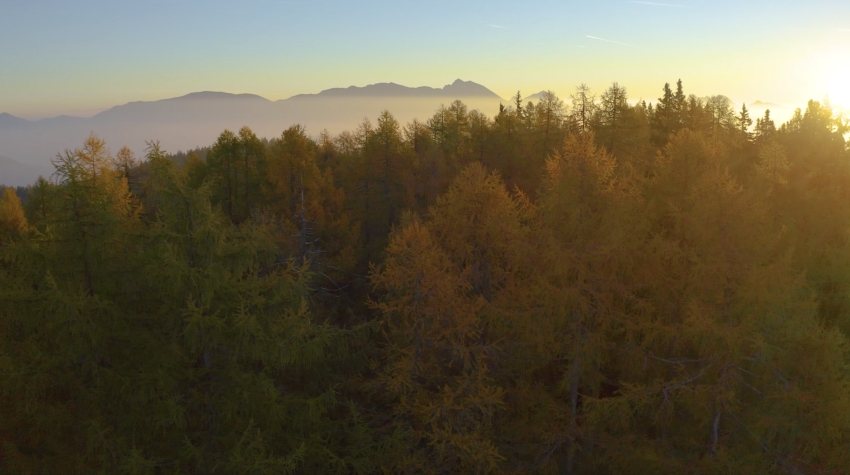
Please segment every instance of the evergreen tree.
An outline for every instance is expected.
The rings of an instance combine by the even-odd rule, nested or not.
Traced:
[[[415,221],[395,233],[387,249],[388,259],[372,276],[373,285],[385,295],[374,307],[381,311],[386,342],[381,349],[379,385],[376,389],[392,408],[393,420],[384,430],[397,443],[387,443],[391,447],[401,444],[382,464],[387,473],[488,473],[494,471],[502,459],[492,440],[492,420],[494,412],[502,405],[502,392],[488,375],[487,348],[479,343],[483,330],[481,311],[483,300],[480,296],[468,295],[471,286],[461,278],[459,271],[437,244],[426,227]]]
[[[562,141],[562,124],[565,114],[565,110],[563,102],[551,91],[546,91],[541,98],[536,109],[536,122],[533,126],[537,136],[536,140],[539,144],[539,155],[544,156],[549,153],[554,146]]]
[[[757,144],[763,144],[772,140],[776,132],[776,127],[774,122],[770,116],[770,111],[768,108],[765,112],[764,118],[757,118],[754,133],[754,138]]]
[[[752,135],[749,131],[749,129],[752,125],[753,122],[749,115],[749,112],[746,107],[746,104],[742,104],[742,109],[740,113],[736,118],[736,123],[740,132],[742,136],[747,141],[751,140]]]
[[[14,189],[10,188],[5,188],[0,199],[0,246],[5,239],[16,238],[20,236],[27,231],[28,223],[20,200]]]
[[[437,197],[447,186],[444,182],[446,175],[444,157],[436,147],[431,131],[427,124],[414,120],[405,126],[403,132],[405,148],[412,152],[418,165],[415,169],[414,175],[415,187],[415,198],[416,209],[424,211],[427,207],[435,202]]]
[[[318,150],[316,144],[307,136],[304,127],[297,125],[286,129],[279,138],[271,142],[267,160],[267,173],[264,179],[263,202],[268,204],[263,208],[276,215],[275,234],[281,253],[301,265],[309,263],[320,283],[318,288],[333,291],[344,285],[345,274],[350,271],[355,263],[354,252],[358,245],[352,234],[356,236],[357,226],[350,221],[345,209],[345,194],[335,185],[331,170],[322,171],[316,162]]]
[[[481,473],[494,471],[504,460],[496,445],[501,438],[492,426],[505,392],[496,383],[495,378],[504,376],[490,373],[492,367],[512,364],[510,356],[495,359],[499,353],[497,345],[508,329],[520,323],[505,310],[513,296],[526,232],[523,223],[525,212],[523,205],[507,193],[501,180],[477,163],[471,163],[455,180],[447,192],[430,211],[425,222],[412,218],[392,236],[385,264],[377,269],[372,279],[383,298],[372,305],[381,310],[388,339],[380,363],[384,370],[376,383],[395,398],[394,411],[404,418],[393,430],[414,430],[406,435],[409,445],[428,440],[428,449],[417,452],[403,469],[408,471]],[[428,460],[436,460],[438,464],[423,468]]]
[[[213,184],[213,199],[223,207],[231,221],[238,223],[248,218],[252,209],[260,203],[262,189],[261,185],[265,172],[265,145],[249,128],[243,127],[237,135],[227,130],[222,133],[210,150],[206,170]]]
[[[571,96],[572,108],[570,117],[572,130],[577,133],[584,133],[591,130],[592,121],[596,107],[595,100],[595,96],[591,94],[590,88],[584,84],[576,87],[575,93]]]
[[[619,153],[623,139],[624,131],[626,124],[626,119],[624,116],[628,114],[627,94],[626,89],[615,82],[600,96],[599,117],[595,131],[598,139],[611,153]]]
[[[304,471],[343,472],[365,461],[347,460],[340,450],[339,428],[330,416],[342,404],[332,387],[335,372],[330,367],[351,364],[345,351],[347,333],[315,321],[305,305],[310,276],[306,269],[282,262],[269,229],[265,225],[234,227],[211,206],[207,186],[194,190],[186,186],[186,177],[161,157],[151,156],[154,179],[161,181],[159,219],[148,238],[152,243],[147,273],[152,291],[159,295],[159,304],[151,310],[162,323],[161,330],[181,354],[177,360],[187,362],[178,392],[186,420],[179,463],[187,472],[206,473],[217,469],[228,472],[254,466],[263,473]]]
[[[731,136],[730,132],[736,129],[734,113],[731,106],[731,101],[727,96],[717,95],[709,98],[706,104],[706,108],[711,118],[711,126],[709,130],[709,135],[711,143],[714,147],[720,147],[731,141]]]
[[[663,146],[666,142],[670,134],[675,131],[674,123],[675,119],[675,99],[669,83],[665,83],[663,90],[663,96],[659,98],[654,111],[652,124],[653,128],[653,141],[657,147]]]
[[[609,358],[605,347],[625,309],[624,302],[629,300],[625,277],[630,269],[629,256],[640,242],[639,215],[633,212],[634,199],[617,178],[617,162],[607,150],[597,148],[592,134],[569,135],[561,149],[548,160],[540,204],[542,222],[537,233],[543,233],[539,261],[551,263],[534,273],[530,283],[534,298],[531,314],[537,316],[526,337],[540,353],[533,360],[541,365],[537,372],[541,377],[525,381],[529,388],[539,387],[535,402],[544,412],[531,418],[542,426],[538,431],[536,464],[564,473],[591,473],[593,435],[583,429],[585,397],[598,397],[610,375],[606,374]]]

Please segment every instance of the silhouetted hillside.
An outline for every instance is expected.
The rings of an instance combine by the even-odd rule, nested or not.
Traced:
[[[97,123],[111,123],[117,120],[121,121],[140,122],[161,121],[170,122],[188,120],[193,121],[206,122],[220,118],[235,118],[273,115],[276,108],[273,102],[260,96],[252,94],[233,94],[222,92],[205,91],[157,101],[139,101],[113,107],[92,117],[91,121]]]
[[[752,108],[783,108],[783,106],[774,103],[768,102],[763,102],[759,100],[756,101],[750,104],[751,109]]]
[[[7,113],[0,113],[0,129],[10,128],[14,128],[23,127],[31,124],[31,122],[21,118],[12,115]]]
[[[22,163],[7,157],[0,155],[0,185],[13,186],[25,186],[31,184],[37,180],[39,176],[48,177],[53,171],[53,167],[48,163],[42,166],[31,165]]]
[[[74,148],[92,132],[105,139],[116,148],[126,145],[139,155],[144,152],[146,141],[158,140],[165,149],[173,152],[191,149],[211,143],[224,128],[235,131],[247,125],[260,136],[270,138],[279,136],[283,130],[294,124],[301,124],[314,136],[325,130],[336,133],[355,128],[366,117],[373,117],[383,110],[390,110],[403,124],[415,118],[426,119],[441,105],[449,105],[454,99],[461,99],[472,109],[478,109],[488,115],[496,114],[502,99],[487,88],[473,82],[458,80],[442,88],[414,88],[388,83],[359,87],[332,89],[316,94],[308,94],[274,102],[254,94],[235,94],[207,91],[156,101],[133,102],[113,107],[90,118],[63,116],[31,122],[8,114],[0,114],[0,154],[15,157],[18,162],[47,167],[50,158],[67,148]]]
[[[546,94],[546,91],[540,91],[540,92],[530,95],[526,97],[522,97],[524,102],[531,101],[537,102],[538,101]]]
[[[302,94],[294,96],[288,100],[324,97],[430,97],[455,98],[482,97],[501,99],[498,95],[481,85],[474,82],[457,79],[452,83],[441,88],[421,87],[409,87],[393,83],[379,83],[361,87],[351,86],[347,88],[334,88],[325,90],[317,94]]]

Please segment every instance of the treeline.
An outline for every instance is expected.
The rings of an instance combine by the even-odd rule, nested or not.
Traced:
[[[0,471],[5,473],[252,474],[309,473],[508,473],[573,474],[846,473],[850,458],[850,159],[847,123],[815,100],[778,128],[767,113],[753,123],[745,107],[736,113],[727,98],[685,96],[680,82],[653,105],[628,103],[626,90],[615,83],[598,97],[581,85],[566,104],[550,92],[535,104],[518,97],[492,118],[457,101],[425,120],[400,125],[388,111],[341,135],[312,138],[298,125],[267,141],[247,129],[223,132],[214,145],[170,156],[153,141],[141,160],[124,147],[114,157],[96,136],[54,158],[55,174],[17,193],[7,188],[0,199]]]

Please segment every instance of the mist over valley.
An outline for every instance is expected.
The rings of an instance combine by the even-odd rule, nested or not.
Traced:
[[[316,94],[300,94],[284,100],[272,101],[257,95],[204,91],[168,99],[146,102],[133,102],[113,107],[90,118],[63,116],[33,121],[22,119],[6,113],[0,114],[0,153],[5,157],[0,163],[0,184],[18,186],[30,184],[40,175],[48,176],[53,171],[49,161],[65,149],[75,149],[92,133],[105,140],[114,151],[123,146],[128,147],[141,157],[148,141],[158,141],[164,150],[175,152],[211,145],[223,130],[237,131],[246,125],[260,137],[273,138],[292,125],[299,124],[305,127],[309,135],[317,137],[323,130],[334,135],[346,130],[355,130],[365,118],[373,122],[382,110],[388,110],[403,124],[414,119],[424,120],[432,116],[435,110],[457,99],[462,100],[470,110],[477,109],[489,116],[497,114],[500,103],[508,103],[485,87],[470,81],[457,80],[442,88],[408,87],[390,83],[381,83],[368,86],[330,89]]]

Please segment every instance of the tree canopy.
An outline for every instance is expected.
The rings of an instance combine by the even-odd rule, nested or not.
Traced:
[[[628,101],[627,89],[616,82],[598,95],[582,84],[566,102],[548,90],[532,103],[517,95],[491,117],[456,100],[426,118],[401,125],[389,110],[337,136],[293,126],[266,140],[247,128],[224,132],[208,147],[170,154],[154,141],[139,159],[125,146],[114,155],[97,135],[53,158],[55,173],[27,187],[0,191],[0,473],[248,474],[310,473],[701,474],[714,473],[845,474],[850,463],[850,156],[847,120],[815,100],[778,127],[768,110],[754,121],[745,105],[736,113],[726,96],[695,97],[679,81],[653,103]]]

